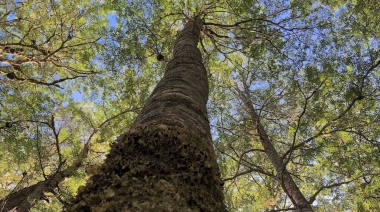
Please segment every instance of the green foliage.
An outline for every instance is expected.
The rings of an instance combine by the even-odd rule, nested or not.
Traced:
[[[349,1],[157,1],[26,1],[20,3],[4,0],[0,4],[0,176],[1,198],[6,197],[22,178],[22,172],[27,171],[28,181],[20,187],[35,184],[60,169],[65,169],[82,157],[81,153],[86,143],[91,142],[90,151],[80,168],[76,170],[55,189],[56,197],[49,196],[50,202],[37,201],[33,211],[56,211],[75,194],[77,189],[90,174],[85,171],[102,162],[112,142],[127,129],[157,82],[163,76],[166,63],[157,61],[155,56],[160,53],[171,59],[171,52],[177,33],[185,22],[196,15],[200,15],[205,22],[199,44],[209,75],[210,94],[209,103],[209,117],[221,172],[225,181],[226,203],[231,211],[266,211],[293,208],[291,202],[276,179],[276,174],[261,145],[257,133],[237,91],[248,86],[253,106],[260,115],[261,122],[280,156],[287,162],[286,167],[307,199],[315,199],[312,205],[316,211],[377,211],[380,193],[379,164],[380,153],[379,60],[379,30],[378,1]]]

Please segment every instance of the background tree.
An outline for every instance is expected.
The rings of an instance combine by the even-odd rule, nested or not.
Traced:
[[[276,54],[277,49],[266,48],[263,54],[254,54],[249,58],[232,64],[240,74],[233,74],[237,86],[244,90],[244,84],[249,86],[252,103],[260,115],[260,120],[286,164],[303,193],[314,206],[315,211],[354,209],[368,211],[377,210],[377,206],[374,202],[378,196],[377,184],[367,179],[377,178],[378,170],[373,162],[377,163],[378,147],[375,136],[367,130],[377,131],[376,100],[378,89],[378,78],[376,73],[378,69],[378,43],[375,35],[361,33],[361,25],[367,25],[371,22],[364,23],[352,16],[354,3],[344,4],[334,10],[325,5],[310,2],[302,7],[296,1],[290,8],[296,18],[298,14],[306,15],[311,12],[309,16],[303,16],[301,20],[291,23],[297,26],[305,23],[316,28],[296,33],[291,32],[289,37],[284,37],[285,45],[281,53],[283,57],[281,62],[267,58]],[[254,210],[271,210],[292,209],[286,196],[276,188],[280,186],[273,183],[273,170],[263,158],[265,153],[259,142],[259,136],[243,109],[239,99],[232,98],[228,109],[220,109],[220,116],[232,108],[235,112],[232,117],[224,115],[217,125],[221,141],[228,141],[227,143],[219,142],[225,164],[232,163],[222,170],[229,170],[232,177],[226,178],[232,181],[226,185],[232,207]],[[363,198],[361,191],[370,183],[373,194]],[[236,88],[227,92],[234,96]],[[258,204],[251,204],[254,199]],[[371,9],[366,7],[367,14]],[[315,198],[322,203],[316,203]]]

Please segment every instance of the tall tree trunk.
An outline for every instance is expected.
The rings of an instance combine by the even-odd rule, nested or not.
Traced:
[[[291,175],[286,168],[286,166],[281,158],[278,154],[263,126],[260,121],[260,117],[259,116],[253,107],[249,91],[248,86],[245,85],[245,91],[243,92],[239,90],[238,93],[242,100],[253,123],[256,128],[257,134],[266,154],[271,162],[277,174],[277,179],[284,191],[288,196],[292,202],[298,212],[313,212],[311,205],[304,196],[293,179]]]
[[[164,76],[147,101],[143,109],[129,130],[119,138],[117,142],[112,148],[104,164],[100,169],[98,174],[91,177],[87,184],[79,193],[71,206],[67,207],[68,211],[220,211],[227,211],[223,202],[222,182],[220,178],[212,143],[206,108],[206,104],[208,97],[208,82],[206,70],[202,62],[201,54],[197,46],[203,22],[196,18],[187,23],[177,39],[174,48],[174,58],[169,62]]]

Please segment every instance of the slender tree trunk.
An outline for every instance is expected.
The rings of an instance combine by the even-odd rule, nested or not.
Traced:
[[[289,197],[298,212],[314,212],[310,204],[304,196],[294,181],[292,177],[288,171],[287,172],[286,166],[277,152],[260,121],[259,116],[255,110],[252,105],[251,98],[249,94],[248,86],[245,86],[245,92],[239,91],[241,97],[247,110],[250,117],[253,122],[253,124],[256,128],[257,134],[266,154],[271,162],[277,174],[277,179],[281,185],[284,191]]]
[[[104,164],[97,175],[92,176],[85,186],[79,193],[71,206],[67,207],[68,211],[220,211],[227,211],[223,202],[222,185],[211,140],[209,122],[207,117],[206,104],[208,97],[208,82],[206,70],[202,62],[201,54],[197,46],[203,22],[197,18],[187,23],[177,39],[174,49],[174,58],[169,62],[164,76],[150,96],[143,109],[127,133],[121,136],[111,150]]]

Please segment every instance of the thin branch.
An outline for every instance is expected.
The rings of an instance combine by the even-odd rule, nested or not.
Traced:
[[[37,123],[36,128],[36,144],[38,156],[39,165],[43,176],[46,181],[47,179],[47,177],[44,171],[44,168],[42,162],[42,156],[40,146],[39,130],[39,126]],[[37,120],[35,113],[34,114],[34,118]],[[34,112],[34,109],[33,110]]]
[[[56,130],[54,117],[52,114],[51,119],[51,126],[50,126],[53,132],[55,139],[55,144],[57,151],[59,162],[59,164],[62,164],[62,157],[60,149],[59,135],[60,131],[58,129],[58,131]]]
[[[334,183],[329,185],[323,186],[320,188],[310,197],[309,202],[311,204],[315,201],[318,194],[324,189],[326,189],[340,186],[346,184],[348,184],[356,180],[357,180],[357,178],[349,181],[340,182],[338,183]]]
[[[277,209],[271,210],[268,212],[273,212],[288,211],[296,211],[296,208],[292,207],[291,208]]]
[[[254,172],[260,173],[264,174],[264,173],[261,172],[264,170],[260,169],[249,167],[248,169],[242,172],[238,173],[237,172],[234,176],[227,178],[221,180],[226,181],[228,181],[233,180],[241,176]],[[271,176],[266,173],[265,172],[265,175],[269,176]],[[274,176],[272,176],[270,177],[274,178]]]
[[[297,86],[300,91],[305,99],[304,105],[301,113],[298,117],[297,124],[295,131],[293,135],[292,144],[290,150],[289,148],[289,153],[287,159],[284,163],[284,165],[285,167],[291,158],[292,153],[294,150],[295,145],[297,136],[300,126],[301,122],[301,118],[303,117],[306,112],[306,111],[308,104],[309,99],[311,99],[316,92],[320,89],[325,82],[325,79],[317,88],[313,90],[311,94],[308,96],[305,95],[300,86],[298,80],[297,82]]]
[[[344,111],[343,111],[336,117],[326,123],[319,131],[319,132],[312,136],[300,143],[296,145],[294,145],[294,147],[286,151],[286,152],[280,157],[284,159],[289,154],[296,149],[297,149],[308,143],[326,133],[323,132],[329,127],[333,125],[332,124],[340,119],[352,109],[357,101],[361,100],[363,98],[360,96],[355,97],[353,100]]]

